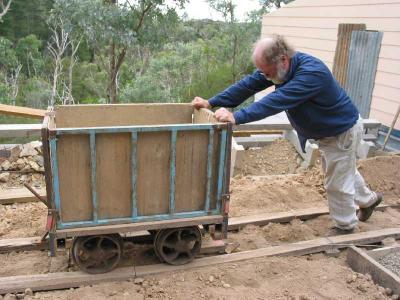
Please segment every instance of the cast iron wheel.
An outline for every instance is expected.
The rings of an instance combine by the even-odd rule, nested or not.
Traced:
[[[173,228],[161,230],[158,232],[154,241],[155,252],[159,259],[162,261],[172,265],[182,265],[191,262],[200,251],[202,239],[200,230],[196,225],[191,227]]]
[[[113,234],[111,235],[101,235],[78,237],[74,239],[71,250],[71,255],[74,262],[82,270],[88,273],[93,274],[105,273],[111,271],[117,266],[121,258],[123,245],[122,238],[117,234]]]

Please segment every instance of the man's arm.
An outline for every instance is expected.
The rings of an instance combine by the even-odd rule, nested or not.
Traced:
[[[228,88],[222,92],[213,97],[208,101],[211,107],[236,107],[242,103],[251,96],[273,85],[273,83],[267,80],[262,73],[258,69],[252,74],[248,75]]]
[[[258,101],[234,113],[233,115],[236,124],[243,124],[259,120],[278,113],[295,107],[314,97],[319,93],[321,93],[326,85],[327,78],[323,73],[317,72],[310,72],[302,71],[295,75],[296,76],[283,86],[277,89],[273,92],[267,95]]]

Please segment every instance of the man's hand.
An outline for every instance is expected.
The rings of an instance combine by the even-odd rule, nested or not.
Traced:
[[[234,126],[236,122],[233,115],[230,111],[225,108],[219,108],[215,113],[215,118],[220,122],[231,122]]]
[[[211,109],[211,106],[208,101],[200,97],[195,97],[191,103],[194,108],[197,109],[203,108],[210,109]]]

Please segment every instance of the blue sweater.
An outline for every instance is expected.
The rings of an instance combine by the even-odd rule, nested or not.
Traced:
[[[276,85],[275,90],[258,101],[234,113],[236,124],[242,124],[262,119],[280,112],[285,111],[291,124],[297,132],[304,151],[306,139],[317,139],[338,135],[348,130],[356,123],[359,116],[358,110],[344,90],[340,86],[324,63],[317,58],[297,51],[295,56],[291,58],[289,71],[283,84]],[[212,107],[236,107],[251,96],[273,85],[273,83],[267,80],[260,71],[256,70],[253,74],[247,76],[208,101]]]

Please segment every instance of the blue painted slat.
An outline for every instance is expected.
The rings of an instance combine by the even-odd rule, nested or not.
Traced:
[[[126,218],[104,219],[100,219],[96,222],[90,221],[68,222],[58,224],[58,229],[77,228],[82,227],[86,227],[100,225],[107,225],[128,223],[132,223],[150,221],[175,220],[173,219],[188,218],[199,217],[211,215],[218,215],[221,213],[216,210],[212,210],[210,213],[203,211],[186,212],[176,213],[172,215],[168,214],[147,216],[139,216],[135,218]]]
[[[211,186],[212,174],[213,162],[213,158],[214,144],[213,146],[214,140],[214,130],[210,128],[209,133],[208,149],[207,164],[207,174],[206,193],[205,210],[206,212],[210,210]]]
[[[55,207],[57,211],[61,212],[61,201],[60,197],[59,180],[58,162],[57,155],[57,140],[56,138],[52,138],[51,140],[50,138],[50,156],[52,172],[53,182],[53,190],[55,203]],[[58,219],[58,222],[60,222],[60,219]]]
[[[59,128],[50,131],[52,132],[56,132],[57,135],[66,134],[87,134],[93,132],[97,134],[100,133],[112,133],[133,132],[131,131],[140,132],[148,132],[171,131],[176,131],[183,130],[187,131],[204,130],[208,130],[214,127],[218,128],[218,124],[187,124],[185,125],[172,125],[150,126],[129,126],[107,127],[96,127],[74,128]]]
[[[216,207],[217,205],[217,210],[220,211],[221,207],[222,197],[222,193],[224,178],[225,161],[226,151],[227,134],[227,130],[222,130],[221,134],[220,145],[220,155],[219,162],[218,179],[217,196],[217,200]]]
[[[91,184],[92,202],[93,210],[92,217],[95,224],[98,220],[98,213],[97,192],[97,188],[96,175],[97,167],[96,162],[97,164],[96,157],[96,140],[95,133],[91,132],[90,135],[90,152],[91,158],[90,162],[91,172]]]
[[[131,132],[131,188],[132,188],[131,192],[132,212],[131,214],[133,218],[137,217],[138,213],[137,204],[137,140],[138,136],[137,132]]]
[[[169,214],[172,215],[175,213],[175,186],[176,166],[176,150],[177,136],[177,132],[178,131],[174,130],[171,133],[171,143],[170,164],[170,185],[169,206]]]

